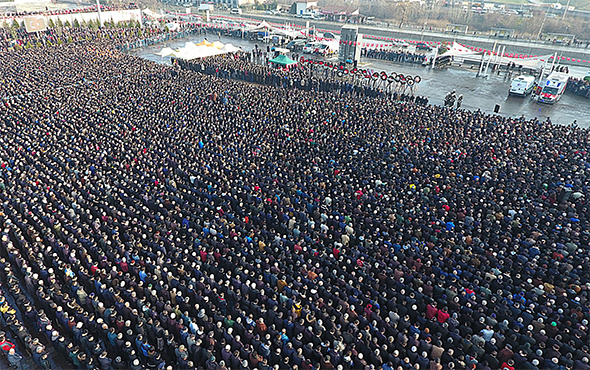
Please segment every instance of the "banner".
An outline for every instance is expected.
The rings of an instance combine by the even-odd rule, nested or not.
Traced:
[[[24,24],[25,22],[26,31],[30,33],[34,32],[38,32],[45,31],[47,27],[46,26],[45,20],[43,16],[26,16],[28,17],[24,17]]]

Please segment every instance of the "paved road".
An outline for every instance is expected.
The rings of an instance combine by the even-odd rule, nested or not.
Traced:
[[[435,70],[417,65],[389,62],[371,59],[362,59],[363,68],[381,71],[401,73],[414,76],[419,74],[422,78],[422,82],[417,86],[417,94],[427,96],[432,104],[442,105],[446,93],[453,89],[464,96],[463,108],[475,110],[480,109],[486,112],[492,113],[496,104],[500,105],[500,114],[508,116],[519,117],[523,115],[528,118],[537,117],[540,121],[550,117],[553,122],[563,124],[569,124],[576,120],[581,127],[590,127],[590,100],[568,93],[554,106],[541,105],[526,98],[508,97],[508,90],[511,80],[505,76],[491,76],[487,78],[476,77],[477,69],[455,68]],[[165,46],[175,48],[182,46],[188,41],[199,42],[203,39],[195,37],[176,40],[171,43],[156,45],[132,51],[131,53],[160,63],[169,63],[169,58],[162,58],[153,54],[159,51]],[[208,41],[219,40],[224,43],[231,43],[246,50],[254,49],[254,43],[246,40],[208,35]]]
[[[590,60],[590,48],[583,48],[544,43],[533,41],[510,39],[494,39],[489,37],[459,34],[447,34],[439,32],[427,31],[423,31],[419,29],[397,28],[393,27],[387,28],[363,24],[359,26],[359,32],[365,34],[417,40],[423,39],[429,41],[446,41],[455,40],[458,42],[472,46],[492,49],[492,46],[495,41],[507,46],[506,52],[521,54],[540,55],[552,54],[556,52],[565,56],[569,56],[585,60]],[[265,20],[275,23],[290,23],[305,26],[307,20],[291,17],[287,17],[263,14],[245,14],[238,17],[260,20]],[[339,31],[345,23],[330,22],[311,20],[310,24],[315,26],[320,29],[334,30]],[[224,16],[237,17],[234,15],[222,13],[218,15]],[[582,65],[590,69],[590,63],[583,63]],[[535,18],[531,18],[530,22],[535,22]]]

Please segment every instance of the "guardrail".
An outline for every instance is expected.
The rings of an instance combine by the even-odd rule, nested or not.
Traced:
[[[459,33],[447,32],[443,29],[434,27],[425,28],[421,25],[403,24],[399,27],[396,27],[395,24],[388,22],[365,22],[363,23],[354,23],[354,25],[365,28],[372,28],[384,31],[394,32],[403,30],[424,33],[425,35],[436,33],[438,37],[459,37],[463,36],[485,40],[507,40],[524,44],[531,44],[547,46],[556,46],[562,48],[569,48],[581,50],[590,50],[590,40],[580,40],[580,44],[568,45],[563,45],[546,40],[540,40],[528,37],[524,38],[517,37],[508,39],[499,37],[494,37],[488,33],[490,31],[483,32]],[[279,18],[297,21],[303,20],[291,15],[269,15],[261,13],[244,13],[241,17],[252,16],[266,18]],[[343,27],[341,26],[349,23],[342,22],[335,22],[323,20],[311,20],[315,23],[328,24],[334,26]]]

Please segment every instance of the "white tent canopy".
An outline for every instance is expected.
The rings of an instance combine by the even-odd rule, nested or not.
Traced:
[[[500,57],[498,59],[500,64],[507,64],[513,62],[517,66],[522,66],[525,68],[540,70],[549,60],[549,56],[538,56],[540,57],[522,58]]]
[[[176,51],[168,47],[165,47],[159,52],[155,54],[164,57],[174,55],[177,53]]]
[[[220,50],[228,53],[232,53],[236,52],[241,51],[241,48],[237,47],[232,44],[227,44]]]
[[[443,55],[446,56],[446,55],[451,56],[458,56],[477,55],[481,55],[481,53],[469,49],[461,45],[456,42],[453,42],[453,45],[449,48],[447,50]]]
[[[265,21],[262,21],[262,22],[255,26],[251,26],[246,30],[250,31],[267,30],[275,30],[273,29],[275,28]]]
[[[486,63],[489,60],[496,64],[505,65],[509,63],[514,63],[515,65],[530,69],[534,69],[538,70],[542,68],[544,64],[550,61],[550,55],[526,58],[518,58],[485,54],[483,58]],[[442,56],[452,56],[456,61],[459,60],[475,62],[479,62],[481,61],[483,52],[477,52],[469,49],[455,42]]]
[[[176,55],[177,58],[188,60],[203,58],[222,54],[226,54],[224,52],[218,49],[210,47],[204,46],[196,46],[193,48],[183,49],[178,53]]]
[[[217,49],[223,49],[224,46],[226,46],[222,43],[218,41],[213,42],[213,45],[210,46]]]
[[[159,19],[163,16],[153,11],[148,8],[147,8],[143,10],[142,9],[142,13],[148,17],[154,19]]]
[[[189,60],[204,58],[217,55],[237,52],[242,50],[241,49],[231,44],[225,45],[217,41],[208,45],[197,45],[193,42],[186,42],[184,46],[175,51],[167,46],[155,54],[163,57],[168,56],[174,56],[180,59]]]
[[[289,29],[274,28],[273,31],[274,33],[282,35],[292,39],[296,38],[300,33],[300,31]]]

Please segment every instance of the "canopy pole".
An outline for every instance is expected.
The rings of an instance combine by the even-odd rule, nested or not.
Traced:
[[[97,12],[99,24],[101,26],[103,25],[102,21],[101,10],[100,4],[100,0],[96,0],[97,10]]]
[[[485,52],[481,54],[483,55],[482,56],[480,64],[479,70],[477,74],[477,78],[478,77],[482,74],[484,63]]]
[[[435,64],[438,54],[438,48],[434,48],[434,56],[433,56],[431,69],[434,69],[435,68]]]
[[[497,42],[494,42],[494,46],[493,47],[492,52],[487,61],[484,74],[487,76],[488,75],[488,71],[489,65],[491,60],[494,55],[494,54],[496,47]]]

